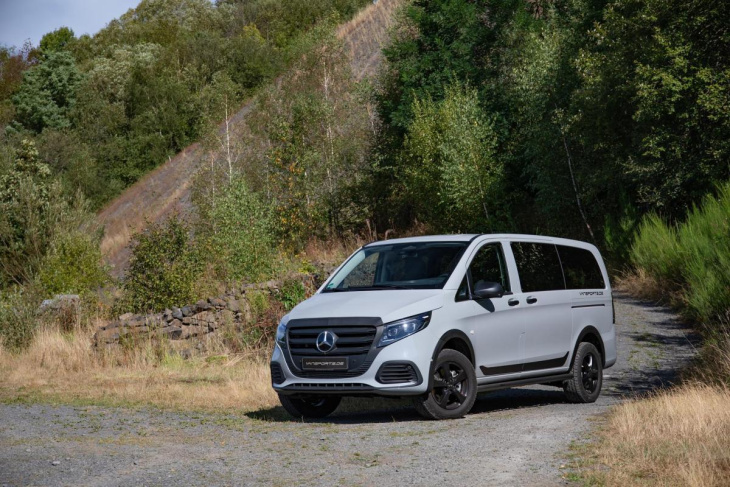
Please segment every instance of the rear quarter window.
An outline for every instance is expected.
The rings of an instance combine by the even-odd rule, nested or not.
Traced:
[[[565,277],[566,285],[567,289],[605,289],[605,282],[599,266],[593,253],[589,250],[575,247],[557,245],[558,253],[560,257]]]
[[[554,244],[548,244],[528,242],[512,242],[511,247],[514,255],[521,284],[522,292],[530,292],[560,290],[566,289],[558,253]]]

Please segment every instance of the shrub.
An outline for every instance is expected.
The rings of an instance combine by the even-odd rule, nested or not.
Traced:
[[[102,263],[102,256],[99,246],[100,238],[78,230],[62,233],[56,238],[41,265],[38,278],[42,287],[49,297],[54,294],[66,293],[83,295],[94,289],[102,286],[109,281],[109,277]]]
[[[235,178],[230,184],[216,195],[210,205],[204,209],[206,225],[203,229],[205,233],[205,242],[200,245],[208,247],[209,257],[214,263],[220,277],[225,280],[244,280],[255,281],[267,278],[272,274],[276,247],[273,235],[273,220],[270,207],[254,192],[250,190],[242,178]]]
[[[646,216],[640,224],[631,252],[631,257],[634,264],[643,269],[658,280],[663,287],[668,290],[673,290],[681,285],[682,279],[682,258],[676,230],[664,222],[661,217],[653,213]]]
[[[192,245],[189,228],[175,216],[163,224],[152,224],[144,231],[134,236],[132,254],[127,276],[124,283],[125,297],[122,303],[137,311],[159,310],[175,305],[181,305],[194,301],[195,280],[202,271],[202,265]]]
[[[15,286],[0,292],[0,336],[3,346],[11,350],[16,350],[26,347],[30,342],[39,322],[37,312],[39,300],[28,286]]]
[[[707,323],[718,322],[726,317],[730,309],[730,182],[718,189],[717,196],[707,196],[700,207],[695,207],[676,228],[665,223],[656,215],[652,214],[645,217],[640,226],[632,251],[632,259],[636,266],[644,270],[657,280],[665,291],[679,291],[691,315]]]

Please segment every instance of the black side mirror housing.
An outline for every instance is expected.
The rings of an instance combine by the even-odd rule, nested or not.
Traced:
[[[504,294],[504,289],[500,283],[484,281],[480,281],[475,284],[474,290],[472,294],[474,299],[501,298]]]

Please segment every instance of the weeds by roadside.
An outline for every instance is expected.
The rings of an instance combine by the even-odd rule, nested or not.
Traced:
[[[716,387],[700,384],[689,384],[672,390],[659,392],[646,398],[627,402],[613,409],[600,429],[597,442],[577,447],[578,469],[565,478],[583,481],[589,485],[626,485],[715,486],[727,485],[730,472],[730,391],[725,387]]]

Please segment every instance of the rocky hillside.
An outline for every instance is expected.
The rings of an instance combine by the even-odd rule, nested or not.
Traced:
[[[99,212],[98,218],[105,228],[105,235],[101,245],[102,251],[116,276],[122,276],[130,256],[129,245],[131,236],[142,228],[146,221],[159,222],[176,212],[184,216],[191,211],[191,186],[193,177],[210,155],[199,143],[195,143],[176,155],[134,184]],[[376,71],[381,59],[381,48],[394,18],[395,11],[406,0],[380,0],[366,8],[350,21],[339,27],[337,33],[350,55],[353,72],[358,79],[371,75]],[[226,123],[234,133],[236,126],[242,124],[253,107],[253,100],[249,100],[232,116],[219,127],[221,131],[226,130]]]

